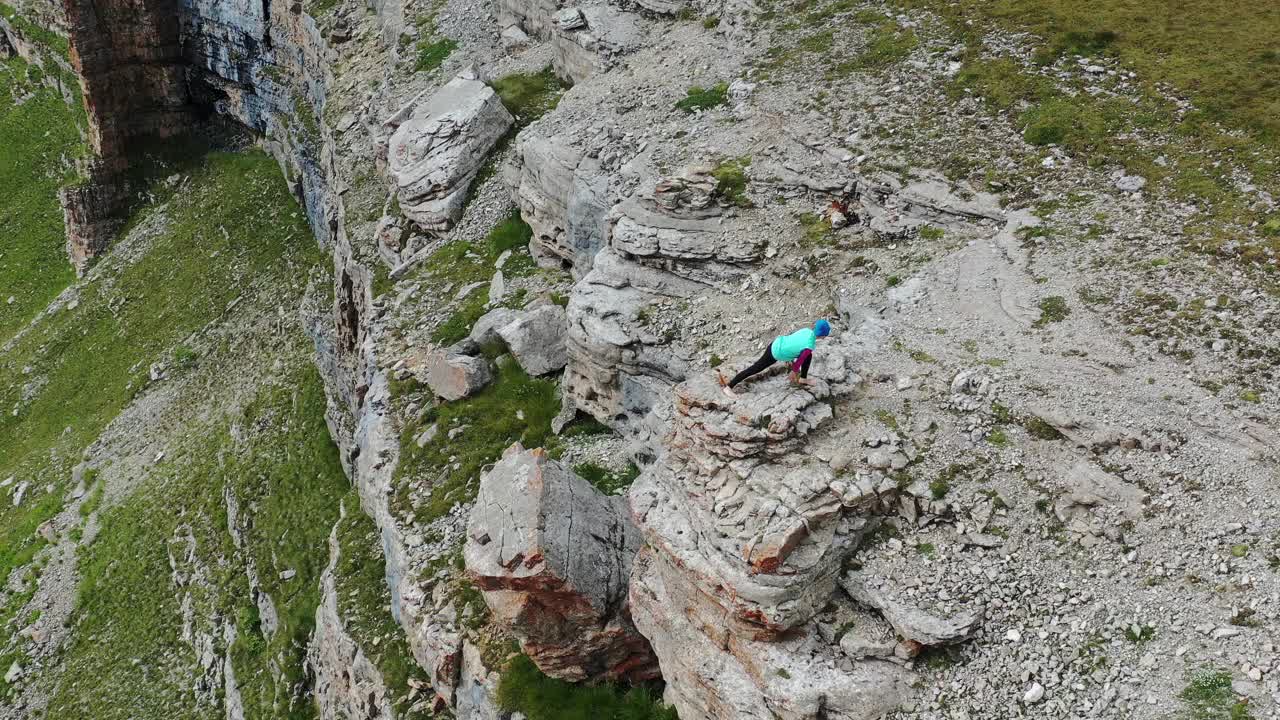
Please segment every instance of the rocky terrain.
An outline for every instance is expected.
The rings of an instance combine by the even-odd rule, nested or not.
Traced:
[[[22,243],[1,255],[2,375],[0,716],[16,718],[646,718],[794,720],[828,718],[1280,718],[1280,449],[1277,145],[1145,61],[1125,32],[1040,35],[961,3],[818,0],[409,0],[167,4],[26,2],[0,6],[1,126],[20,172],[50,180],[36,199],[0,211]],[[827,317],[807,386],[776,368],[723,395],[720,381],[753,361],[770,339]],[[57,130],[60,146],[39,145],[33,117]]]

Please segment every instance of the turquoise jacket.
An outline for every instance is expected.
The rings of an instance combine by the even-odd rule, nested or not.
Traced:
[[[811,328],[805,328],[785,336],[780,336],[774,340],[770,347],[770,351],[776,361],[788,362],[797,359],[805,349],[813,351],[816,346],[816,332]]]

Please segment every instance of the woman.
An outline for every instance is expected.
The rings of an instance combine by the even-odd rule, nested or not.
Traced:
[[[791,381],[796,384],[813,385],[807,378],[817,338],[827,337],[830,333],[830,323],[824,319],[818,319],[812,329],[805,328],[788,335],[777,337],[764,351],[760,359],[725,383],[723,375],[719,376],[723,391],[728,397],[737,397],[733,388],[747,378],[764,371],[777,362],[791,362]]]

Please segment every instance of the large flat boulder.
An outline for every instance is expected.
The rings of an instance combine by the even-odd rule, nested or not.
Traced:
[[[459,219],[473,180],[490,151],[515,123],[494,90],[479,80],[460,75],[423,102],[415,105],[406,113],[402,110],[392,122],[399,122],[388,144],[389,175],[395,184],[401,210],[411,220],[426,230],[446,230]]]
[[[607,679],[648,680],[658,676],[658,667],[648,642],[633,626],[627,599],[632,562],[642,540],[629,518],[623,498],[606,496],[540,450],[526,451],[517,444],[482,478],[478,497],[469,519],[464,556],[467,575],[484,594],[485,600],[498,620],[508,625],[527,655],[545,674],[574,682]]]

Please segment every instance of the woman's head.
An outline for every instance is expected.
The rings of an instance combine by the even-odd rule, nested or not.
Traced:
[[[814,331],[817,337],[825,337],[829,335],[831,330],[831,327],[829,323],[826,319],[818,319],[814,325]]]

